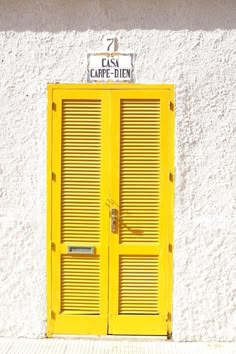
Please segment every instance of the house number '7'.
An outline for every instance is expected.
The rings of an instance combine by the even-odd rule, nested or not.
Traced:
[[[114,37],[108,37],[106,39],[107,45],[107,49],[108,53],[109,51],[113,52],[116,51],[116,38]]]

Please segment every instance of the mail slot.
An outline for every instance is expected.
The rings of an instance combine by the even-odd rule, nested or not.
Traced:
[[[68,250],[67,250],[69,254],[82,254],[91,255],[89,254],[93,255],[95,252],[95,247],[78,246],[68,246]]]

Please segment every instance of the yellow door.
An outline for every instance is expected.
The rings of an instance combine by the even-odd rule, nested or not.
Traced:
[[[173,200],[173,116],[172,107],[173,93],[171,85],[52,85],[49,94],[49,120],[48,131],[49,139],[48,162],[48,334],[105,334],[166,335],[171,332],[172,238]]]
[[[51,195],[52,208],[51,237],[51,262],[52,266],[51,281],[52,290],[50,295],[51,309],[48,333],[65,334],[107,334],[108,289],[108,241],[109,215],[107,211],[108,181],[107,156],[108,152],[107,141],[107,119],[108,93],[104,90],[97,91],[59,90],[54,90],[53,97],[51,124],[52,128]]]
[[[167,333],[167,269],[168,241],[167,225],[168,217],[168,185],[169,173],[167,160],[168,150],[168,121],[169,97],[168,92],[155,90],[134,90],[130,91],[119,90],[112,92],[111,106],[112,110],[112,162],[111,199],[113,203],[111,217],[117,226],[111,230],[110,239],[109,316],[109,333],[116,334],[155,334],[163,335]]]

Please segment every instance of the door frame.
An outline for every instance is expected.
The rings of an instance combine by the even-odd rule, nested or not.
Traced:
[[[47,199],[46,213],[47,223],[46,262],[47,312],[47,337],[52,337],[53,335],[51,325],[53,316],[52,307],[52,222],[52,181],[54,177],[52,169],[52,132],[53,112],[55,109],[55,104],[53,100],[53,92],[56,90],[140,90],[167,90],[169,93],[169,106],[168,143],[168,167],[169,171],[168,192],[168,218],[167,229],[168,238],[167,242],[168,246],[167,269],[168,269],[167,288],[167,309],[168,309],[166,317],[167,327],[167,337],[170,338],[172,333],[172,300],[173,278],[173,241],[174,207],[174,124],[174,84],[48,84],[47,135],[47,190]]]

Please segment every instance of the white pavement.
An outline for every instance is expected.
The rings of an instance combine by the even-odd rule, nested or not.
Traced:
[[[169,341],[163,341],[146,338],[148,339],[135,337],[130,338],[124,337],[101,338],[97,337],[86,338],[82,337],[83,338],[64,339],[66,338],[52,339],[16,339],[0,338],[0,354],[78,354],[117,354],[198,354],[236,354],[236,343],[176,343]]]

